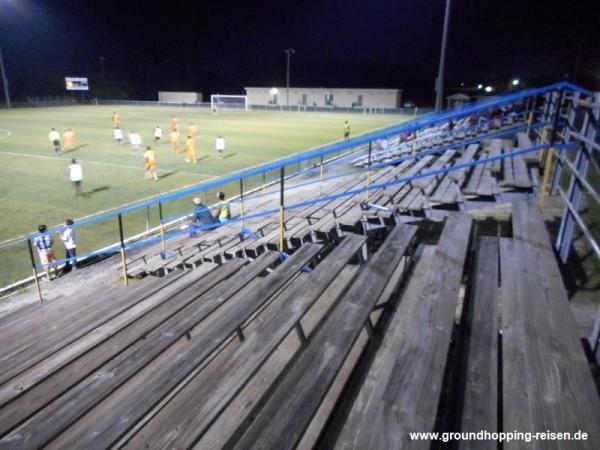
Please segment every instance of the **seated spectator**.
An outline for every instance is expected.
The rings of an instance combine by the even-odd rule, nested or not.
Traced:
[[[220,202],[219,207],[216,212],[214,218],[215,222],[226,223],[231,219],[230,205],[228,201],[226,201],[226,197],[224,192],[220,191],[217,195],[217,197]]]
[[[197,197],[192,200],[195,206],[192,219],[190,225],[190,236],[194,236],[197,232],[214,223],[213,218],[207,206],[203,204],[200,198]]]

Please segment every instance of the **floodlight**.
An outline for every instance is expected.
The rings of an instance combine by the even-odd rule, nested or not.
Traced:
[[[485,92],[489,93],[493,91],[493,87],[491,86],[486,86],[484,90],[485,90]]]
[[[516,78],[512,80],[512,85],[514,86],[518,86],[520,82],[521,81],[517,78]]]
[[[277,95],[279,92],[277,88],[274,87],[270,89],[270,94],[273,95]]]
[[[482,84],[478,84],[477,87],[478,91],[479,90],[483,89],[483,85]]]

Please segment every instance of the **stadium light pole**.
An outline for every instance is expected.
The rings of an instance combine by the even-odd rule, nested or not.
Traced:
[[[1,47],[0,48],[0,75],[2,79],[5,97],[6,102],[6,106],[9,108],[11,107],[11,103],[10,98],[8,86],[8,80],[6,76],[5,71],[3,57]]]
[[[442,40],[441,51],[439,65],[438,76],[437,76],[435,89],[436,91],[435,110],[438,111],[442,108],[443,97],[444,83],[444,73],[446,53],[447,39],[449,19],[449,16],[451,0],[446,0],[446,4],[445,11],[443,31]]]
[[[291,54],[295,54],[295,50],[292,48],[288,49],[283,50],[287,55],[286,78],[286,100],[287,108],[289,111],[290,107],[289,99],[290,77],[290,64]]]

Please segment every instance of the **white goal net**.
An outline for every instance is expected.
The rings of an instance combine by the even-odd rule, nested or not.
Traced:
[[[248,111],[249,107],[246,95],[222,95],[218,94],[216,95],[211,95],[211,108],[213,111],[224,110],[243,110]]]

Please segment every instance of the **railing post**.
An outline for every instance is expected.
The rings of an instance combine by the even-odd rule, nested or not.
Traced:
[[[165,252],[165,248],[164,229],[163,218],[162,203],[160,202],[158,203],[159,211],[160,228],[161,242],[162,252],[164,253]]]
[[[240,178],[240,189],[241,209],[241,222],[243,228],[244,226],[244,192],[243,179]]]
[[[124,284],[127,285],[128,283],[126,255],[124,240],[123,226],[122,219],[122,215],[118,214],[119,233],[120,243],[120,250],[122,263],[123,279]]]
[[[27,238],[28,247],[29,251],[30,259],[32,267],[32,271],[36,287],[39,302],[41,303],[43,302],[40,285],[39,282],[37,270],[34,257],[32,246],[30,238]]]
[[[371,162],[372,156],[372,142],[369,142],[368,149],[368,166],[366,179],[366,183],[365,200],[367,203],[369,201],[369,197],[370,177]]]
[[[280,197],[279,220],[279,249],[282,253],[285,250],[284,245],[284,240],[285,232],[284,227],[285,217],[284,206],[285,208],[284,195],[284,167],[281,167],[280,172]]]

